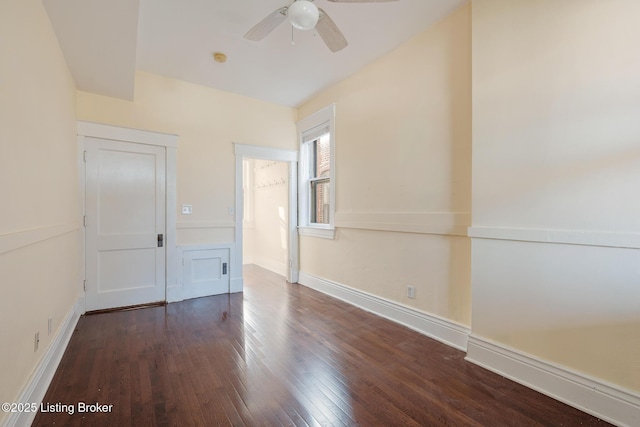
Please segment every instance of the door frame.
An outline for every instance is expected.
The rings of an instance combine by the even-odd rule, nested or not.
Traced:
[[[231,264],[230,292],[241,292],[243,288],[242,260],[243,256],[243,226],[244,208],[243,185],[243,159],[256,159],[273,161],[288,162],[288,213],[289,221],[287,233],[288,237],[288,251],[287,280],[291,283],[297,283],[299,275],[299,261],[298,212],[298,193],[297,188],[299,151],[234,143],[235,163],[235,246],[232,251]]]
[[[176,183],[178,135],[127,128],[98,123],[83,121],[77,121],[79,210],[82,222],[84,225],[85,209],[85,194],[86,182],[84,157],[85,147],[85,139],[87,137],[165,147],[165,170],[166,187],[165,210],[165,240],[166,244],[165,259],[165,297],[168,302],[174,301],[178,290],[177,272],[178,268],[178,253],[176,232],[177,212]],[[80,242],[81,259],[80,292],[82,300],[82,313],[86,312],[86,293],[84,286],[86,275],[86,229],[83,224]]]

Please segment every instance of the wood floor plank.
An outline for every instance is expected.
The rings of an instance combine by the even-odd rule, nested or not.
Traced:
[[[37,413],[33,426],[351,426],[607,426],[604,422],[465,361],[463,353],[409,329],[302,286],[288,283],[280,276],[255,266],[246,266],[244,293],[202,298],[156,307],[81,317],[44,400],[51,404],[60,403],[77,406],[79,402],[113,405],[112,413]]]

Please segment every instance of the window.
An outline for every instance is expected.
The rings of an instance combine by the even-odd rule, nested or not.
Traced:
[[[309,222],[312,224],[330,224],[330,196],[331,186],[330,173],[331,169],[330,154],[330,133],[328,132],[315,139],[312,141],[308,142],[309,146],[310,165],[309,170],[309,183],[310,201]]]
[[[318,237],[333,238],[334,234],[333,218],[335,210],[335,183],[334,152],[334,106],[332,105],[304,119],[298,123],[298,131],[301,145],[300,152],[299,207],[299,232],[303,235],[310,235]]]

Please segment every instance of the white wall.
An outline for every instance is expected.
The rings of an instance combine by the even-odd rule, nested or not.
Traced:
[[[0,291],[0,402],[16,402],[52,343],[66,316],[71,313],[79,295],[78,271],[80,266],[78,242],[80,229],[77,182],[76,115],[75,86],[41,2],[37,0],[6,0],[0,4]],[[34,336],[37,331],[40,335],[39,349],[34,352]],[[52,318],[53,333],[48,334],[48,317]],[[7,415],[0,411],[0,424]]]
[[[477,335],[630,390],[640,391],[640,342],[637,332],[640,328],[640,198],[640,119],[640,57],[638,53],[640,2],[625,0],[539,0],[478,0],[473,3],[473,234],[473,333]]]

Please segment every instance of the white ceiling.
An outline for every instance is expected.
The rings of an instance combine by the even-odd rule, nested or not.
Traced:
[[[403,0],[385,3],[335,3],[324,0],[315,0],[316,5],[325,10],[342,31],[349,43],[345,49],[333,54],[313,31],[294,31],[295,46],[291,44],[291,27],[286,21],[262,41],[254,42],[244,39],[244,34],[268,14],[292,1],[286,0],[43,0],[53,26],[79,89],[132,100],[135,69],[140,70],[244,95],[281,105],[296,106],[331,84],[340,81],[427,28],[468,0]],[[223,52],[229,57],[225,64],[216,63],[211,55],[216,51]]]

